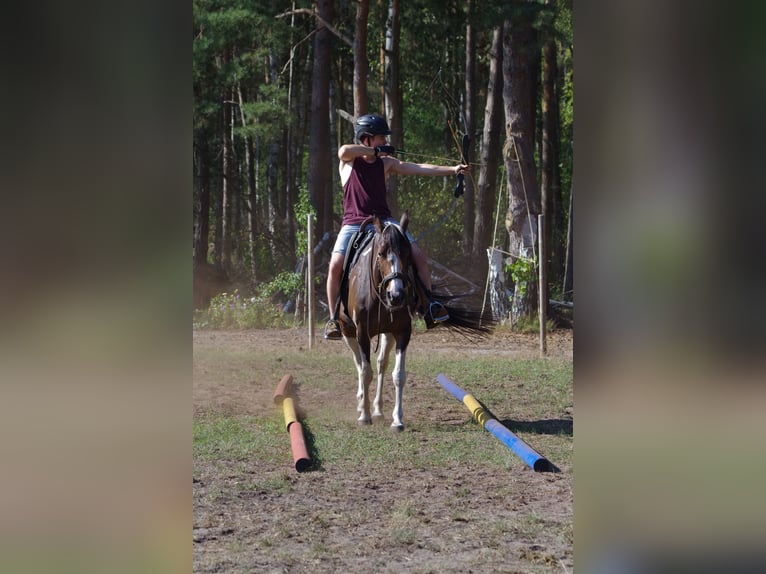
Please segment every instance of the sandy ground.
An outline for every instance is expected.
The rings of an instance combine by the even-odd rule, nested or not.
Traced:
[[[246,463],[223,461],[194,464],[194,571],[201,573],[224,572],[290,573],[317,572],[495,572],[516,573],[573,571],[573,470],[565,467],[560,473],[536,473],[521,464],[512,472],[455,463],[441,468],[413,469],[394,465],[384,468],[362,464],[353,472],[335,472],[331,461],[320,471],[300,473],[271,466],[254,458]],[[195,417],[218,412],[261,415],[271,402],[272,388],[264,389],[262,400],[253,400],[252,387],[240,382],[234,365],[231,373],[212,372],[197,352],[219,348],[256,354],[308,347],[306,330],[289,329],[264,331],[195,331],[194,399]],[[480,343],[469,343],[461,336],[437,329],[415,334],[409,352],[442,353],[467,357],[488,354],[516,357],[539,357],[539,338],[500,331]],[[572,331],[562,330],[548,334],[548,356],[572,358]],[[316,340],[315,345],[322,353],[350,355],[343,343]],[[312,407],[330,407],[340,399],[332,394],[311,396]],[[413,415],[433,417],[442,422],[455,418],[455,413],[431,409]],[[572,409],[557,423],[572,436]]]

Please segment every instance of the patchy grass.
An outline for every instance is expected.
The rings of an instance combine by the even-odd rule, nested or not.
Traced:
[[[453,353],[411,353],[407,362],[408,380],[404,397],[404,432],[390,430],[393,389],[388,377],[384,389],[384,420],[365,427],[356,426],[356,373],[347,348],[338,344],[310,352],[271,338],[272,346],[261,348],[254,339],[222,336],[195,350],[194,484],[195,571],[311,571],[311,564],[321,563],[323,571],[358,571],[376,568],[386,571],[458,573],[481,563],[485,571],[534,572],[562,572],[562,563],[572,570],[572,359],[523,357],[459,348]],[[436,374],[443,373],[478,400],[504,425],[562,470],[560,474],[534,473],[511,451],[471,418],[470,411],[437,383]],[[281,411],[272,401],[272,391],[283,374],[292,373],[299,416],[314,465],[310,472],[296,474]]]

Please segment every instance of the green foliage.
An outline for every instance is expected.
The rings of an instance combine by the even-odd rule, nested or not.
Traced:
[[[506,266],[506,272],[510,271],[511,277],[514,282],[517,296],[522,297],[526,294],[527,284],[536,280],[537,268],[536,261],[533,257],[532,259],[518,257],[511,264]]]
[[[193,0],[193,11],[192,74],[195,97],[194,127],[212,126],[219,123],[223,95],[230,89],[234,95],[239,88],[244,92],[247,104],[243,110],[250,128],[238,128],[238,134],[254,135],[251,131],[277,130],[286,118],[284,87],[274,77],[274,70],[266,69],[271,61],[285,61],[289,42],[289,27],[284,21],[275,18],[277,11],[273,3],[251,0],[229,0],[222,2],[207,0]],[[272,77],[272,82],[264,82],[265,77]]]
[[[272,297],[278,294],[288,297],[302,287],[302,279],[301,275],[291,272],[282,272],[270,282],[261,286],[261,293],[260,297],[263,299]]]
[[[563,79],[561,83],[559,103],[560,111],[560,134],[561,132],[559,165],[562,193],[562,204],[567,207],[572,179],[573,157],[574,101],[573,75],[571,69],[565,71]]]
[[[574,131],[574,110],[573,33],[572,10],[571,2],[559,2],[554,24],[559,41],[558,64],[561,76],[559,82],[560,144],[560,152],[559,165],[561,192],[562,199],[561,204],[566,211],[568,206],[572,182],[572,178],[574,147],[573,135]],[[566,237],[566,228],[557,232]]]
[[[554,300],[561,301],[566,299],[563,292],[563,286],[561,282],[554,283],[549,283],[547,287],[548,287],[548,292],[549,298]]]
[[[263,302],[256,297],[242,297],[236,289],[234,293],[222,293],[212,298],[208,309],[203,312],[198,312],[197,320],[194,326],[203,328],[243,329],[264,327],[272,325],[278,322],[281,314],[276,308]]]
[[[316,210],[311,203],[307,186],[302,184],[299,189],[299,196],[298,201],[294,206],[294,211],[297,223],[296,230],[296,256],[300,258],[306,255],[308,246],[307,223],[308,215],[312,214],[316,222]]]
[[[539,317],[536,313],[535,315],[521,315],[513,326],[513,330],[516,332],[525,333],[539,333],[540,324]],[[545,324],[547,332],[550,332],[554,330],[556,326],[554,321],[548,319]]]
[[[255,101],[243,103],[242,109],[247,122],[246,126],[236,128],[235,133],[241,135],[253,137],[263,137],[269,139],[279,136],[288,119],[287,109],[287,91],[281,86],[277,84],[263,84],[258,87]]]
[[[210,234],[212,242],[221,205],[216,205],[224,177],[228,175],[235,198],[248,188],[244,141],[247,136],[254,142],[253,173],[258,191],[254,212],[257,230],[270,230],[258,236],[255,257],[246,249],[237,249],[228,265],[244,269],[257,268],[261,279],[292,265],[292,245],[300,258],[306,251],[305,222],[309,207],[305,170],[310,109],[305,95],[311,93],[314,18],[304,14],[289,18],[275,17],[289,8],[286,4],[262,0],[193,0],[192,68],[194,103],[195,170],[202,164],[208,171],[207,190],[211,191]],[[461,115],[464,99],[466,4],[421,0],[401,4],[401,81],[403,104],[404,141],[395,143],[410,153],[399,156],[402,160],[450,165],[457,162],[459,151],[453,133],[459,138],[463,129]],[[559,78],[561,207],[567,209],[572,177],[573,147],[573,34],[571,1],[510,3],[491,0],[475,5],[472,17],[477,48],[475,138],[481,134],[486,93],[487,64],[492,28],[507,18],[529,15],[537,29],[539,43],[553,37],[558,45]],[[404,177],[399,179],[398,203],[400,210],[409,209],[415,237],[429,230],[424,247],[433,258],[450,267],[462,266],[463,199],[458,200],[452,215],[442,220],[453,204],[454,178]],[[368,112],[382,112],[383,73],[379,51],[386,33],[387,3],[371,4],[368,33]],[[332,65],[334,107],[347,111],[352,109],[351,71],[353,62],[352,50],[334,37],[330,40],[336,55]],[[222,174],[223,123],[225,106],[234,112],[233,174]],[[290,217],[288,206],[302,185],[296,211],[297,237],[284,237],[287,226],[273,225],[265,219]],[[354,3],[339,6],[334,24],[345,36],[353,36]],[[242,238],[249,225],[245,206],[236,198],[230,231]],[[330,146],[337,146],[336,127],[350,135],[350,123],[338,120],[327,140]],[[328,192],[335,214],[341,213],[341,194]],[[267,203],[273,190],[278,195],[276,214]],[[478,164],[466,184],[474,186],[479,174]],[[566,225],[560,225],[553,237],[566,237]],[[478,141],[474,141],[474,161],[478,161]],[[292,78],[292,90],[288,99],[288,81]],[[298,7],[309,7],[311,3],[301,2]],[[266,169],[273,179],[266,182]],[[235,239],[241,245],[250,239]]]
[[[222,293],[213,297],[207,310],[196,312],[194,326],[198,328],[229,329],[243,329],[277,327],[286,326],[288,322],[279,305],[272,302],[273,297],[278,294],[289,296],[301,287],[302,279],[299,275],[289,272],[282,272],[273,281],[264,284],[259,287],[257,295],[248,297],[241,294],[236,288],[233,293]]]

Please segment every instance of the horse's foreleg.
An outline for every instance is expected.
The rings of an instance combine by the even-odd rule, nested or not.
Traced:
[[[369,386],[372,379],[372,370],[369,358],[369,342],[368,340],[366,346],[355,339],[351,338],[344,338],[354,357],[354,361],[358,372],[357,410],[360,414],[357,422],[360,424],[371,424],[370,404],[369,395]]]
[[[395,357],[395,363],[392,375],[395,388],[395,401],[392,416],[393,420],[391,427],[401,431],[404,425],[402,421],[403,415],[402,403],[403,391],[406,379],[405,361],[406,353],[406,348],[401,348],[397,345]]]
[[[394,340],[391,334],[380,334],[380,346],[377,358],[377,385],[375,398],[373,404],[373,417],[383,417],[381,409],[382,403],[382,393],[383,383],[388,366],[391,351],[393,347]]]

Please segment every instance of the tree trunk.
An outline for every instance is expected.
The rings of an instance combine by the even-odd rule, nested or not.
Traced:
[[[280,136],[275,132],[270,138],[267,148],[266,181],[267,213],[267,225],[269,232],[270,252],[275,254],[277,247],[276,239],[278,228],[278,205],[279,201],[277,196],[278,192],[278,173],[279,167],[277,162],[279,151],[279,140]],[[271,52],[268,57],[268,77],[267,84],[273,84],[278,82],[279,67],[275,53]]]
[[[536,218],[540,211],[540,200],[534,159],[535,101],[533,97],[534,65],[530,65],[537,52],[531,20],[527,12],[518,11],[518,17],[512,22],[507,20],[504,25],[504,56],[503,60],[504,80],[503,94],[506,119],[506,161],[509,204],[506,220],[506,227],[509,234],[509,251],[513,257],[529,260],[536,260],[537,226]],[[514,284],[514,298],[512,308],[512,320],[514,325],[521,316],[532,316],[537,310],[537,293],[535,277],[531,275]]]
[[[239,155],[236,151],[236,141],[234,137],[234,130],[236,122],[236,111],[232,108],[232,123],[231,127],[232,137],[232,148],[231,171],[232,177],[230,181],[231,193],[232,224],[231,227],[232,255],[232,266],[236,268],[240,265],[245,258],[244,247],[240,232],[243,227],[243,200],[242,202],[243,188],[242,184],[243,176],[243,164],[239,159]]]
[[[270,238],[270,248],[273,253],[277,247],[274,241],[278,228],[277,225],[277,186],[278,180],[277,176],[278,168],[277,161],[279,149],[278,142],[275,138],[268,144],[266,172],[267,198],[267,222]]]
[[[480,170],[478,176],[478,192],[476,198],[476,208],[472,260],[477,263],[482,262],[481,275],[486,275],[487,269],[484,256],[485,250],[489,247],[494,246],[493,227],[495,209],[500,137],[502,127],[503,67],[503,26],[497,26],[493,31],[492,46],[490,52],[489,74],[480,161]]]
[[[246,172],[245,177],[247,188],[244,197],[247,215],[248,245],[247,244],[250,263],[249,270],[253,280],[257,281],[257,267],[256,263],[257,243],[256,193],[255,188],[254,153],[252,137],[247,135],[244,142],[245,146],[245,168]],[[247,121],[244,112],[244,103],[245,99],[242,92],[241,86],[238,82],[237,89],[240,114],[240,119],[242,127],[247,127]]]
[[[493,318],[503,324],[508,317],[508,301],[506,293],[503,257],[501,252],[491,247],[486,250],[486,255],[488,259],[489,287],[490,302]]]
[[[355,119],[367,112],[368,106],[367,78],[369,66],[366,50],[367,50],[367,33],[369,10],[369,0],[359,0],[355,22],[355,34],[353,48],[354,65],[353,88],[353,101],[354,106],[353,110]]]
[[[231,271],[232,233],[233,169],[233,156],[231,132],[232,128],[232,90],[228,88],[224,92],[223,115],[223,124],[222,129],[223,133],[222,162],[222,187],[221,226],[220,249],[217,245],[220,255],[219,265],[227,274]]]
[[[465,97],[464,114],[466,134],[471,138],[468,157],[464,160],[471,163],[475,147],[475,117],[476,85],[476,44],[472,22],[473,18],[473,0],[467,0],[465,51]],[[472,175],[467,175],[464,187],[463,214],[463,255],[466,268],[472,268],[471,261],[473,250],[475,210],[475,196]]]
[[[223,178],[220,178],[214,189],[214,197],[215,201],[213,210],[214,214],[213,261],[215,267],[219,272],[224,271],[223,256],[223,228],[224,212],[223,208],[224,200],[224,191]]]
[[[254,281],[258,280],[257,248],[258,232],[257,205],[256,182],[254,160],[254,149],[252,137],[248,136],[245,143],[246,147],[247,177],[247,184],[248,188],[246,206],[247,204],[248,226],[249,251],[250,257],[250,271]]]
[[[286,210],[286,230],[288,247],[294,254],[296,250],[295,240],[296,230],[293,212],[298,196],[300,165],[300,151],[302,146],[296,144],[301,138],[295,134],[302,134],[301,128],[304,115],[303,111],[304,107],[305,90],[298,90],[298,95],[296,99],[294,87],[296,84],[300,85],[300,81],[296,82],[295,77],[295,66],[296,50],[293,39],[293,34],[295,19],[294,13],[291,18],[290,35],[290,50],[287,103],[290,114],[296,120],[287,122],[285,157],[286,155],[285,178]],[[293,10],[295,9],[295,1],[292,2]]]
[[[314,60],[312,76],[311,115],[309,142],[309,161],[307,176],[310,201],[316,211],[318,223],[316,233],[321,234],[332,229],[332,206],[330,160],[329,99],[331,31],[317,22],[318,29],[314,39]],[[320,18],[327,22],[331,22],[333,18],[333,0],[317,0],[316,4]]]
[[[385,56],[385,114],[392,133],[390,138],[391,144],[400,149],[403,147],[403,125],[402,95],[400,87],[400,9],[399,0],[389,0],[386,27]],[[394,214],[399,213],[398,198],[398,179],[397,175],[390,175],[387,181],[387,198],[389,206]]]
[[[547,251],[540,260],[547,262],[552,271],[551,278],[560,277],[560,270],[562,266],[560,242],[554,241],[558,220],[557,214],[560,210],[560,194],[558,172],[558,113],[557,96],[555,88],[558,74],[556,60],[556,46],[554,40],[547,40],[543,49],[543,86],[542,111],[541,190],[541,202],[542,212],[545,218],[544,228]]]
[[[283,203],[281,206],[280,217],[282,220],[282,226],[285,236],[285,243],[289,252],[292,256],[290,260],[293,266],[297,255],[295,247],[294,210],[294,204],[297,200],[292,198],[293,190],[290,170],[289,166],[292,154],[290,150],[291,136],[286,130],[283,134],[283,141],[281,157],[281,163],[283,166],[283,178],[281,188],[281,195],[283,198]]]
[[[207,263],[210,226],[210,169],[208,153],[207,138],[206,134],[200,134],[194,147],[196,159],[196,176],[199,202],[194,248],[194,266]]]

